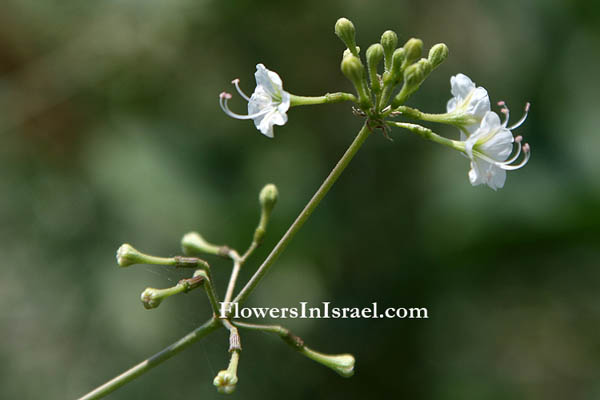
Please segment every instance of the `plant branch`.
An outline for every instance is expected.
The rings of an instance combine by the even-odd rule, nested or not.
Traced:
[[[83,396],[78,400],[88,400],[101,398],[109,394],[120,387],[126,384],[177,354],[206,335],[222,326],[214,316],[205,323],[177,341],[149,358],[145,360],[116,377]]]
[[[233,301],[234,302],[242,303],[250,294],[255,288],[274,262],[276,260],[313,212],[335,182],[355,155],[371,132],[366,123],[365,123],[349,147],[325,180],[302,211],[259,268]]]

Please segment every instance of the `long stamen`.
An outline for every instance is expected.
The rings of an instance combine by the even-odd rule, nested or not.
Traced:
[[[529,160],[531,153],[530,147],[526,142],[523,146],[519,146],[524,154],[524,158],[519,164],[511,165],[507,165],[507,162],[502,162],[495,160],[488,156],[478,151],[474,150],[473,152],[475,156],[500,168],[506,170],[515,170],[521,168],[526,165]]]
[[[518,128],[519,126],[523,124],[526,119],[527,118],[530,107],[530,103],[528,102],[527,102],[524,108],[524,114],[519,121],[518,121],[510,127],[507,129],[512,130]]]
[[[243,92],[239,86],[239,81],[241,81],[237,78],[232,81],[232,84],[234,84],[238,92],[246,101],[250,101],[250,98]]]
[[[262,115],[269,113],[273,109],[267,108],[262,110],[254,114],[246,115],[242,115],[232,112],[227,105],[227,100],[231,99],[232,95],[226,92],[222,92],[219,97],[220,97],[220,105],[224,112],[229,116],[233,118],[244,120],[249,119],[253,119]]]
[[[508,124],[510,112],[509,113],[509,109],[505,101],[500,101],[496,104],[498,104],[498,106],[502,107],[500,111],[505,115],[505,119],[503,123],[502,124],[505,128],[507,124]]]
[[[521,143],[523,139],[522,136],[517,136],[514,141],[517,143],[517,151],[515,155],[509,159],[503,162],[503,164],[507,165],[511,164],[515,161],[517,160],[520,155],[522,147]]]

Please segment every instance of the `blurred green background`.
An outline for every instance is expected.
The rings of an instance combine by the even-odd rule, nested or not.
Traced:
[[[389,28],[397,31],[402,43],[412,35],[423,39],[426,48],[443,41],[450,47],[450,57],[428,80],[409,104],[430,112],[443,112],[450,96],[449,77],[461,71],[488,89],[493,102],[506,99],[516,117],[527,100],[533,104],[527,123],[518,130],[534,148],[528,167],[509,174],[505,188],[495,193],[487,187],[471,187],[467,179],[468,161],[457,153],[395,129],[392,142],[374,134],[247,303],[258,306],[295,306],[301,301],[349,306],[428,307],[429,320],[281,320],[313,348],[332,353],[352,352],[357,360],[355,376],[347,380],[295,353],[274,336],[242,331],[243,347],[236,398],[277,398],[544,399],[596,399],[600,397],[600,269],[600,184],[598,118],[600,15],[596,2],[560,0],[482,2],[463,0],[449,2],[369,1],[303,1],[130,0],[101,2],[5,0],[0,18],[0,296],[0,399],[76,398],[184,335],[208,318],[208,303],[200,291],[170,299],[154,311],[145,311],[138,298],[143,288],[170,286],[186,273],[155,267],[118,268],[113,255],[123,241],[156,255],[178,255],[181,235],[195,229],[212,241],[243,249],[249,243],[258,215],[257,193],[265,182],[277,183],[281,195],[264,245],[241,272],[244,283],[332,168],[363,122],[344,104],[292,109],[286,127],[276,127],[274,141],[261,136],[251,122],[231,120],[218,107],[218,95],[238,76],[246,92],[254,90],[253,72],[258,61],[280,74],[288,91],[305,96],[352,89],[338,70],[343,45],[333,34],[334,21],[342,15],[354,21],[363,50]],[[219,398],[211,382],[216,373],[227,366],[227,336],[221,330],[110,396],[115,399],[166,399]],[[219,291],[223,294],[230,264],[211,258]],[[235,95],[230,107],[243,113],[246,103]],[[455,138],[456,129],[435,127],[439,133]]]

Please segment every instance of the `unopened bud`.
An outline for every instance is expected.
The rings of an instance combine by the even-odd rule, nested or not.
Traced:
[[[392,108],[395,108],[403,104],[407,100],[409,96],[417,90],[423,81],[425,76],[422,64],[417,63],[408,66],[404,71],[404,83],[400,91],[396,96],[392,102]]]
[[[218,255],[223,256],[227,256],[227,252],[229,249],[225,246],[218,246],[210,243],[205,240],[199,233],[195,232],[189,232],[182,237],[181,244],[182,249],[185,254],[196,254],[200,253]]]
[[[371,69],[376,69],[378,64],[383,60],[384,54],[383,46],[378,43],[371,45],[367,50],[366,55],[368,67]]]
[[[431,64],[433,70],[436,68],[448,57],[449,53],[448,47],[443,43],[438,43],[431,48],[428,55],[428,59]]]
[[[381,44],[377,43],[370,46],[367,50],[366,55],[370,78],[371,82],[371,86],[377,93],[380,89],[380,84],[379,79],[377,73],[377,68],[379,64],[382,60],[384,56],[383,48]]]
[[[405,66],[410,65],[421,57],[423,44],[421,40],[415,38],[411,38],[405,43],[404,47],[406,54],[405,62]]]
[[[231,358],[227,370],[221,370],[213,380],[213,385],[216,386],[219,393],[227,394],[231,394],[235,390],[238,379],[237,374],[237,370],[239,359],[239,351],[232,351],[231,354]]]
[[[402,77],[402,66],[405,59],[405,51],[403,48],[399,48],[394,51],[392,56],[392,60],[391,75],[394,81],[399,81]]]
[[[364,107],[368,106],[370,102],[368,93],[365,86],[366,86],[364,71],[364,67],[359,58],[353,55],[350,55],[343,58],[341,64],[341,71],[354,85],[359,96],[359,103]]]
[[[140,263],[142,254],[135,248],[128,244],[122,244],[119,248],[116,254],[117,261],[119,266],[123,267],[127,267],[135,264]]]
[[[355,29],[353,23],[349,20],[345,18],[341,18],[336,21],[335,27],[335,33],[344,43],[351,52],[356,56],[359,54],[356,52]]]
[[[404,77],[405,85],[412,87],[420,85],[424,77],[424,73],[423,68],[419,63],[413,64],[407,67],[404,72]]]
[[[331,355],[320,353],[306,347],[304,347],[299,351],[304,355],[321,364],[332,369],[340,375],[344,377],[350,377],[354,374],[355,358],[351,354]]]
[[[394,31],[388,30],[382,34],[380,42],[382,46],[384,51],[385,61],[385,66],[386,70],[390,70],[392,66],[392,55],[397,46],[398,42],[398,36]]]
[[[146,309],[153,309],[158,307],[164,298],[165,297],[161,295],[160,290],[152,288],[147,288],[141,294],[140,298],[143,304]]]
[[[259,195],[259,201],[261,205],[262,209],[269,213],[271,212],[277,201],[278,197],[278,191],[277,187],[273,184],[266,184],[262,189]]]
[[[423,72],[424,78],[431,73],[432,69],[433,69],[431,64],[427,59],[423,58],[421,58],[417,63],[420,67]]]
[[[227,370],[221,370],[218,374],[213,381],[213,385],[217,387],[218,392],[224,394],[230,394],[234,392],[237,384],[238,380],[237,376],[232,374]]]

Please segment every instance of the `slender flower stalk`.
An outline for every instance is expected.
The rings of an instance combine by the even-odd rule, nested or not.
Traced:
[[[274,262],[284,250],[295,235],[300,229],[342,173],[369,135],[371,131],[367,124],[365,123],[350,146],[311,199],[299,215],[248,282],[233,301],[241,304],[248,297],[258,284],[262,278],[268,271]]]
[[[350,354],[343,354],[333,355],[321,353],[307,347],[302,339],[292,333],[286,328],[279,325],[270,325],[254,324],[235,321],[235,325],[249,330],[253,330],[277,334],[286,343],[303,355],[333,370],[343,377],[351,377],[354,373],[355,358]]]

